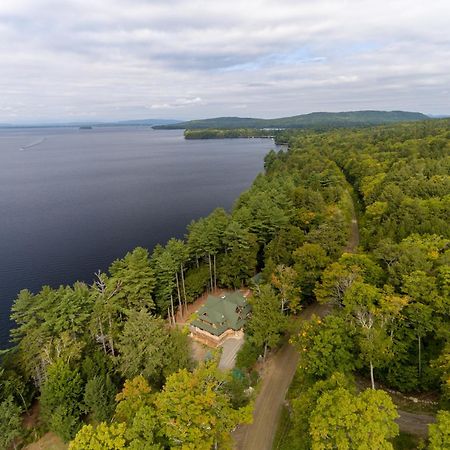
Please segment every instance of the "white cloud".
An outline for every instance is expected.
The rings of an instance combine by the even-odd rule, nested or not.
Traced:
[[[7,0],[0,3],[0,102],[12,110],[0,110],[0,123],[12,111],[24,120],[48,120],[69,113],[78,117],[121,118],[146,117],[148,113],[179,118],[194,118],[228,114],[231,110],[245,107],[246,115],[265,117],[303,113],[315,110],[339,110],[365,108],[405,109],[436,113],[448,113],[450,77],[450,2],[441,0],[425,3],[419,0],[376,1],[372,0],[259,0],[216,2],[201,0],[142,1],[138,0],[65,0]]]
[[[195,97],[191,98],[183,98],[175,100],[173,103],[160,103],[152,104],[149,109],[154,109],[158,110],[178,108],[185,107],[190,105],[201,104],[205,104],[200,97]]]

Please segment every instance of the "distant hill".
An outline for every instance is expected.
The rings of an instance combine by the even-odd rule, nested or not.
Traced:
[[[354,127],[367,126],[392,123],[406,121],[416,121],[430,119],[424,114],[415,112],[393,111],[356,111],[332,113],[328,112],[317,112],[289,117],[273,119],[244,118],[236,117],[223,117],[200,120],[195,120],[166,125],[154,126],[155,129],[206,129],[210,128],[221,129],[246,128],[317,128]]]
[[[82,122],[42,123],[26,123],[16,124],[0,123],[0,128],[42,128],[65,127],[84,127],[88,126],[93,127],[105,127],[128,126],[141,126],[172,125],[182,122],[178,120],[164,119],[136,119],[134,120],[130,120],[111,122]]]
[[[130,120],[114,122],[106,123],[102,125],[111,126],[111,125],[115,126],[138,126],[142,125],[149,126],[157,126],[174,125],[182,122],[178,120],[162,119],[139,119],[135,120]]]

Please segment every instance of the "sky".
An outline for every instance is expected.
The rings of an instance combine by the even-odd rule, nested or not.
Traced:
[[[190,119],[222,116],[260,117],[267,118],[287,116],[317,111],[343,111],[369,109],[418,111],[431,114],[450,114],[450,0],[440,0],[249,0],[0,0],[0,123],[33,123],[154,118]]]

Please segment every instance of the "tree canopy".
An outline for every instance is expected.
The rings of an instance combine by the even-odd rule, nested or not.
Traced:
[[[329,445],[364,449],[360,436],[366,432],[379,448],[389,448],[389,439],[396,434],[391,419],[395,415],[386,397],[374,389],[357,395],[341,378],[351,379],[352,373],[371,378],[373,388],[383,385],[404,392],[438,391],[443,412],[450,402],[449,362],[450,280],[450,147],[449,120],[430,120],[421,122],[350,130],[337,128],[325,132],[278,130],[276,140],[289,145],[266,155],[263,172],[228,212],[220,208],[188,225],[185,237],[157,245],[151,253],[140,247],[115,260],[106,271],[95,273],[89,283],[77,282],[70,286],[43,286],[37,293],[22,289],[13,304],[11,318],[17,324],[10,334],[14,348],[2,355],[0,374],[0,415],[11,418],[2,422],[1,436],[7,446],[20,431],[20,412],[30,407],[32,399],[40,398],[43,423],[67,441],[81,429],[78,441],[88,449],[97,445],[151,448],[227,445],[228,432],[239,422],[249,419],[231,380],[225,380],[210,366],[192,367],[186,334],[173,326],[177,319],[186,319],[186,305],[207,291],[253,286],[252,315],[246,326],[246,342],[238,359],[244,371],[251,370],[260,353],[279,345],[298,311],[316,301],[331,307],[329,317],[303,322],[291,338],[300,354],[298,375],[304,383],[304,390],[291,404],[303,404],[310,415],[306,424],[299,408],[292,408],[292,420],[299,435],[291,443],[303,441],[310,447],[325,448]],[[431,441],[444,446],[446,415],[441,413],[436,427],[430,428]],[[359,225],[359,245],[348,235]],[[350,425],[346,428],[336,424],[346,419]],[[330,392],[320,383],[330,383]],[[337,370],[341,375],[331,382]],[[85,420],[92,426],[82,427]]]

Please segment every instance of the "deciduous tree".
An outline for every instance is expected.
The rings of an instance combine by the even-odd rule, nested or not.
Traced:
[[[115,423],[109,424],[102,422],[96,428],[91,425],[84,425],[69,446],[69,450],[123,450],[127,449],[125,435],[127,428],[125,423]]]
[[[429,439],[430,443],[429,450],[442,450],[450,448],[450,412],[442,410],[438,412],[437,417],[436,415],[437,423],[429,425]]]
[[[398,434],[398,426],[394,421],[398,416],[396,409],[389,395],[383,391],[367,390],[356,396],[344,388],[338,388],[334,391],[322,393],[311,415],[309,431],[312,443],[311,450],[318,450],[335,449],[339,450],[356,449],[366,449],[393,450],[390,440]]]
[[[287,308],[294,313],[298,312],[300,309],[300,296],[301,292],[300,288],[295,285],[297,275],[294,268],[283,265],[278,265],[272,275],[271,280],[271,284],[279,291],[281,302],[280,308],[283,313]]]
[[[294,268],[298,276],[297,282],[301,288],[303,296],[306,298],[311,298],[313,294],[313,290],[322,273],[323,270],[329,262],[329,259],[324,249],[318,244],[306,243],[293,252],[293,256],[295,263]]]
[[[238,423],[251,422],[251,406],[236,410],[231,407],[230,398],[220,389],[224,381],[224,376],[218,372],[214,365],[208,365],[202,365],[192,373],[184,369],[172,375],[168,378],[165,386],[155,401],[159,418],[162,424],[162,430],[167,437],[171,447],[195,450],[208,450],[218,445],[222,448],[228,448],[230,444],[229,433],[235,428]]]
[[[334,372],[348,373],[354,370],[358,364],[355,358],[356,349],[355,340],[355,328],[342,317],[336,315],[331,315],[323,319],[313,315],[310,320],[302,321],[300,331],[291,339],[300,354],[300,358],[299,367],[301,371],[314,379],[327,378]]]
[[[151,405],[153,401],[153,397],[150,386],[145,378],[141,374],[133,379],[125,381],[122,391],[116,396],[117,405],[114,419],[120,422],[131,423],[137,413],[142,407]]]

